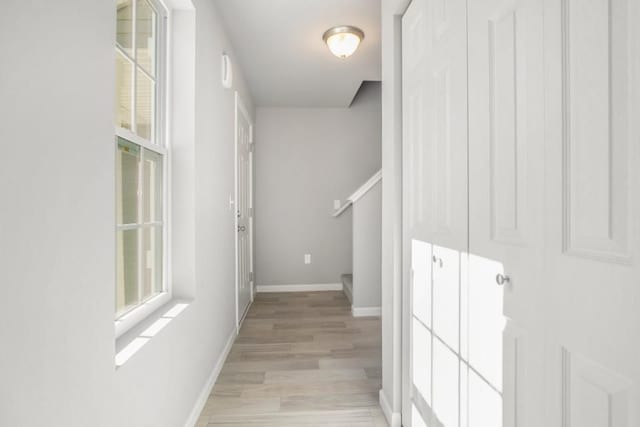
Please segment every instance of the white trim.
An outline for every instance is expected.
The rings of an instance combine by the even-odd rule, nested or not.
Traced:
[[[401,413],[397,412],[396,413],[392,412],[391,407],[389,404],[385,394],[382,388],[379,392],[379,403],[383,413],[390,427],[401,427]]]
[[[230,334],[222,352],[218,358],[214,366],[210,375],[202,389],[201,392],[196,400],[195,404],[185,423],[185,427],[194,427],[201,413],[204,408],[214,386],[216,382],[228,355],[234,343],[236,336],[237,336],[235,326]]]
[[[165,8],[168,11],[180,10],[193,11],[195,8],[191,0],[158,0]]]
[[[381,307],[356,307],[352,306],[352,317],[381,317]]]
[[[139,136],[128,129],[117,126],[115,128],[115,134],[119,137],[144,148],[162,155],[166,155],[168,151],[166,147],[158,144],[153,143]]]
[[[382,180],[382,170],[380,170],[359,188],[351,195],[347,199],[345,203],[341,208],[334,212],[333,216],[337,217],[347,210],[350,206],[354,204],[368,193],[372,189]]]
[[[118,339],[124,334],[146,318],[152,313],[169,302],[172,298],[172,294],[169,292],[163,292],[142,303],[127,313],[116,319],[114,323],[115,333],[115,338]]]
[[[293,292],[307,292],[330,291],[343,291],[343,283],[328,283],[326,284],[302,284],[280,285],[259,285],[255,288],[257,293],[270,293]]]
[[[380,170],[350,196],[347,198],[354,203],[356,202],[375,186],[378,182],[382,180],[382,170]]]
[[[240,316],[238,308],[239,304],[239,282],[238,273],[239,269],[238,248],[238,220],[237,216],[238,204],[238,132],[239,110],[238,106],[239,100],[239,96],[238,91],[234,91],[234,138],[233,142],[234,146],[234,180],[233,207],[232,211],[234,222],[234,228],[233,232],[234,238],[234,277],[235,323],[236,331],[239,331],[240,320]]]

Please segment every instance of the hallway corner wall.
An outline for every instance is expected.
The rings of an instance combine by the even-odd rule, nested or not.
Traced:
[[[350,211],[337,218],[332,217],[334,199],[344,203],[347,197],[381,168],[380,103],[380,85],[373,85],[374,95],[364,97],[350,108],[257,108],[256,139],[256,278],[258,286],[339,283],[342,274],[352,272],[352,215]],[[304,254],[311,254],[311,265],[304,265]]]

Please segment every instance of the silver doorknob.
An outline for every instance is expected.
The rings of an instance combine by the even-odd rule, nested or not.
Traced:
[[[440,268],[443,268],[443,262],[442,258],[439,258],[434,255],[432,258],[433,262],[433,263],[438,264]]]
[[[244,232],[246,229],[246,227],[244,226],[238,226],[238,231],[240,232]]]
[[[496,283],[501,286],[502,286],[506,283],[510,283],[511,280],[510,277],[499,273],[499,274],[496,275]]]

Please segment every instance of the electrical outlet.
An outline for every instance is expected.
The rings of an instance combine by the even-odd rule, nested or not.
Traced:
[[[304,260],[305,264],[311,264],[311,254],[305,254],[304,256]]]
[[[341,200],[334,200],[334,210],[337,210],[341,208]]]

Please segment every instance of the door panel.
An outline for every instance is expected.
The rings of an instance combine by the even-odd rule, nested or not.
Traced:
[[[432,406],[431,388],[432,352],[432,336],[431,331],[424,326],[421,322],[414,318],[412,328],[413,333],[411,338],[412,342],[412,366],[414,367],[412,383],[414,394],[418,393],[427,405]]]
[[[237,159],[236,170],[236,199],[237,253],[236,257],[237,271],[237,322],[240,323],[250,304],[252,297],[252,217],[252,172],[251,147],[252,127],[248,113],[236,92],[236,155]]]
[[[567,252],[604,258],[625,260],[629,257],[628,234],[629,216],[627,187],[629,183],[628,145],[630,141],[628,129],[629,112],[629,68],[627,52],[629,47],[628,1],[591,0],[585,5],[580,2],[565,0],[563,4],[563,77],[564,85],[563,114],[566,119],[563,138],[565,149],[564,169],[565,173],[565,248]]]
[[[428,164],[432,147],[427,138],[426,130],[430,128],[429,100],[431,88],[427,76],[431,52],[429,16],[429,0],[414,0],[403,17],[403,58],[403,191],[413,197],[403,197],[403,270],[411,273],[404,275],[403,288],[409,291],[410,297],[403,302],[410,311],[403,316],[403,341],[409,344],[403,346],[403,397],[402,401],[403,423],[408,426],[430,426],[431,408],[432,338],[430,329],[432,324],[432,244],[428,242],[428,235],[434,221],[434,212],[428,208],[434,198],[428,178],[431,174]]]
[[[466,27],[464,0],[415,0],[403,17],[403,45],[404,165],[403,177],[406,192],[413,196],[406,198],[405,226],[412,236],[456,250],[467,250],[467,175],[466,158],[467,154],[466,125],[466,55],[464,50]]]
[[[432,259],[433,265],[433,328],[434,334],[455,351],[459,351],[460,305],[460,295],[459,291],[460,275],[460,252],[438,246],[434,246]]]
[[[412,253],[412,299],[413,315],[428,328],[431,328],[432,310],[432,263],[432,245],[418,240],[414,240],[411,247]]]
[[[441,341],[435,338],[433,341],[433,409],[434,425],[440,425],[446,427],[459,427],[460,396],[459,381],[460,365],[458,356]]]
[[[473,370],[469,370],[468,402],[468,418],[469,420],[468,427],[493,427],[502,425],[502,419],[503,411],[501,394],[495,389],[491,387],[489,383],[484,380]]]
[[[469,273],[471,285],[469,289],[468,322],[467,331],[468,354],[466,359],[471,367],[476,371],[492,386],[502,392],[502,368],[503,332],[506,320],[502,313],[503,307],[503,289],[495,284],[496,275],[504,273],[502,263],[470,254],[469,259]]]
[[[424,200],[426,204],[425,210],[432,213],[432,223],[428,225],[427,241],[454,250],[466,252],[468,244],[467,225],[468,215],[467,192],[467,67],[466,44],[466,2],[462,0],[429,0],[426,6],[431,16],[427,23],[430,29],[427,33],[432,37],[427,42],[429,57],[427,68],[430,89],[429,106],[425,109],[428,116],[424,151],[428,158],[425,162],[427,185],[430,185],[432,198]]]
[[[500,423],[491,426],[547,425],[548,421],[541,410],[523,408],[543,408],[543,357],[539,349],[543,347],[544,311],[544,179],[544,64],[543,0],[479,0],[468,3],[469,32],[469,258],[467,282],[463,291],[469,320],[462,338],[468,345],[468,359],[471,369],[470,388],[484,389],[474,379],[474,374],[502,395],[485,396],[488,403],[500,398]],[[477,405],[470,390],[470,421],[475,423],[481,406]],[[519,331],[517,340],[505,333],[505,327]]]
[[[465,0],[414,0],[403,17],[403,245],[405,276],[404,286],[410,299],[403,320],[403,335],[409,343],[410,354],[404,354],[403,391],[403,425],[458,426],[460,414],[460,298],[461,260],[467,248],[467,118],[466,98],[467,94],[466,27]]]
[[[545,48],[546,142],[546,244],[545,263],[548,279],[546,321],[552,353],[548,359],[550,407],[553,418],[563,420],[562,427],[595,426],[636,426],[640,424],[640,368],[640,346],[636,338],[640,333],[640,294],[638,257],[640,253],[638,172],[640,131],[638,127],[640,68],[639,32],[640,6],[635,0],[545,1]]]
[[[630,394],[632,390],[632,384],[625,378],[591,361],[579,356],[573,355],[566,349],[564,353],[566,395],[569,396],[568,407],[565,415],[569,415],[570,426],[593,427],[617,427],[630,426],[629,407],[632,403],[630,399]]]

